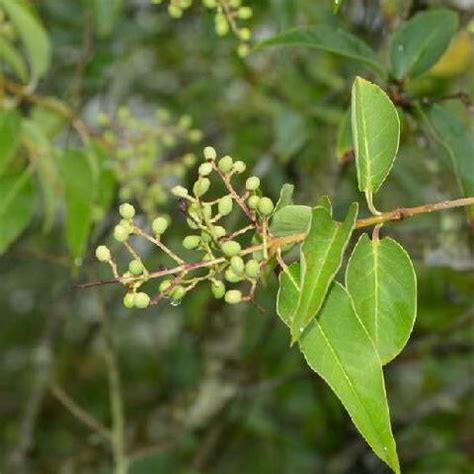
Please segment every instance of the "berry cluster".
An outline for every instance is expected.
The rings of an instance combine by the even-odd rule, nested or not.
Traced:
[[[175,182],[186,174],[187,169],[196,163],[196,156],[190,152],[183,153],[181,150],[201,140],[202,135],[201,131],[193,127],[191,116],[185,115],[174,121],[167,110],[159,109],[156,113],[155,120],[145,120],[134,117],[126,107],[119,107],[116,116],[112,118],[101,112],[97,118],[98,123],[102,128],[101,140],[113,159],[116,176],[121,185],[120,196],[121,200],[128,200],[133,198],[148,215],[153,215],[157,207],[166,203],[168,193],[163,183],[167,181]]]
[[[202,0],[203,5],[214,13],[215,32],[220,36],[225,36],[232,31],[241,42],[238,48],[238,52],[239,56],[244,57],[248,54],[250,49],[248,43],[251,37],[251,31],[246,27],[241,26],[241,23],[252,18],[253,12],[251,7],[242,5],[242,0]],[[184,11],[192,6],[194,0],[169,0],[168,9],[169,15],[173,18],[181,18]],[[164,0],[151,0],[155,4],[161,4]]]
[[[144,308],[166,297],[175,305],[199,283],[206,281],[210,283],[212,293],[217,300],[222,298],[231,305],[253,299],[261,272],[271,257],[267,243],[272,236],[269,230],[269,219],[275,209],[271,199],[261,194],[259,177],[249,176],[245,181],[245,189],[239,193],[233,185],[234,178],[245,173],[246,165],[241,161],[234,161],[229,155],[218,158],[214,148],[207,147],[203,150],[205,161],[198,167],[198,177],[190,191],[182,186],[175,186],[170,192],[179,199],[179,205],[186,215],[186,222],[192,233],[184,237],[181,245],[191,256],[191,261],[187,262],[164,244],[163,237],[170,224],[168,217],[160,216],[153,219],[150,234],[139,227],[134,220],[135,210],[131,204],[125,203],[120,206],[121,221],[113,230],[114,239],[123,244],[132,257],[126,272],[121,275],[108,247],[101,245],[96,251],[97,260],[109,263],[117,281],[128,289],[123,302],[126,307]],[[174,267],[151,272],[146,267],[131,244],[131,236],[144,238],[157,246],[175,263]],[[156,295],[152,298],[145,292],[139,291],[144,284],[155,278],[162,278]],[[244,216],[248,222],[237,230],[229,232],[225,224]],[[247,283],[248,291],[244,296],[241,289],[227,286]],[[223,189],[207,199],[213,187]]]

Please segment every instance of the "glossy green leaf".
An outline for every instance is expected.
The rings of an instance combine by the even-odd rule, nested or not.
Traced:
[[[16,153],[20,144],[21,134],[21,115],[15,110],[10,110],[0,109],[0,175],[4,172]]]
[[[51,47],[48,35],[43,27],[31,10],[31,7],[23,0],[0,0],[0,5],[6,12],[19,34],[26,50],[31,70],[31,80],[34,82],[43,75],[49,67],[51,59]]]
[[[323,24],[321,25],[306,27],[300,27],[289,30],[261,42],[256,45],[256,49],[260,49],[275,46],[305,46],[333,53],[334,54],[353,59],[365,65],[381,75],[385,75],[385,70],[383,66],[379,61],[374,51],[365,43],[355,36],[348,32],[332,25]]]
[[[352,234],[358,211],[358,203],[352,203],[346,218],[342,223],[334,221],[330,210],[322,206],[316,206],[312,211],[311,223],[306,238],[301,247],[300,255],[301,271],[301,294],[292,320],[291,329],[292,342],[296,342],[307,326],[317,315],[322,306],[328,290],[342,262],[343,254]]]
[[[29,170],[19,173],[0,176],[0,254],[4,253],[10,245],[21,233],[26,228],[32,217],[35,209],[36,199],[36,194]]]
[[[352,131],[357,171],[359,190],[365,192],[369,205],[373,210],[372,195],[379,189],[392,167],[398,151],[400,131],[400,121],[395,107],[382,89],[376,85],[357,76],[354,82],[352,90],[352,102],[351,106],[352,120]]]
[[[416,316],[417,300],[417,288],[415,271],[409,256],[399,243],[389,238],[374,241],[370,240],[367,234],[363,234],[356,245],[349,260],[346,272],[346,286],[353,300],[357,313],[375,344],[383,364],[388,363],[400,353],[406,344],[412,331]]]
[[[436,9],[418,13],[408,21],[394,34],[390,46],[390,60],[393,74],[396,79],[400,80],[407,76],[416,77],[425,72],[433,66],[446,50],[458,27],[458,18],[456,13],[447,9]]]
[[[294,185],[288,184],[284,184],[280,192],[280,194],[279,198],[275,207],[275,213],[280,210],[289,205],[293,204]]]
[[[389,411],[380,359],[373,343],[356,313],[350,297],[344,287],[336,282],[331,288],[318,317],[311,322],[300,339],[300,348],[309,366],[324,379],[341,401],[358,430],[377,455],[398,474],[400,470],[395,441],[391,429]],[[277,310],[280,317],[287,325],[291,325],[291,315],[299,297],[299,264],[294,264],[280,274],[280,286],[277,303]]]
[[[23,59],[17,49],[5,38],[0,35],[0,62],[4,62],[5,64],[9,66],[13,73],[17,75],[21,81],[26,82],[28,77],[28,73],[27,68]]]
[[[67,150],[61,158],[60,163],[61,172],[65,189],[66,213],[66,221],[65,225],[66,239],[71,257],[75,263],[80,264],[80,258],[84,255],[92,221],[92,217],[93,205],[95,198],[94,190],[96,190],[94,176],[90,164],[85,152],[81,150]]]
[[[303,205],[288,205],[275,212],[273,216],[270,228],[273,235],[280,237],[302,232],[307,232],[311,218],[311,207]]]

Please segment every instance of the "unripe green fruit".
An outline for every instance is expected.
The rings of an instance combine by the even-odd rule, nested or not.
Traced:
[[[133,226],[130,220],[125,219],[121,219],[119,223],[120,225],[126,229],[129,234],[131,234],[133,231]]]
[[[240,174],[244,172],[246,168],[246,164],[242,161],[236,161],[233,166],[233,170],[237,173]]]
[[[219,160],[218,165],[219,170],[223,173],[227,173],[231,171],[233,167],[233,158],[228,155],[225,156]]]
[[[225,284],[223,282],[219,281],[214,281],[211,286],[211,290],[213,295],[216,299],[220,299],[224,297],[226,290]]]
[[[111,255],[110,251],[106,246],[102,245],[97,247],[95,254],[97,259],[101,262],[106,262],[110,261],[111,257]]]
[[[170,293],[170,297],[174,300],[181,300],[184,296],[186,292],[183,286],[178,285],[173,288]]]
[[[248,44],[244,43],[243,43],[238,46],[237,53],[240,58],[244,58],[249,55],[250,51],[250,48]]]
[[[207,204],[204,204],[202,208],[202,213],[205,219],[210,219],[212,216],[212,209],[211,205]]]
[[[193,129],[188,132],[188,137],[191,142],[195,143],[199,142],[202,138],[203,134],[202,134],[201,130],[197,129]]]
[[[246,189],[249,191],[254,191],[258,189],[260,185],[260,180],[259,178],[255,176],[250,176],[246,181]]]
[[[233,271],[237,274],[239,274],[243,273],[245,266],[243,259],[239,256],[233,256],[230,261],[230,266]]]
[[[196,162],[197,161],[196,156],[192,153],[188,153],[184,155],[182,161],[185,166],[189,167],[193,166]]]
[[[237,304],[241,302],[242,300],[242,294],[240,290],[230,290],[226,292],[225,297],[225,301],[229,304]]]
[[[171,285],[171,280],[167,279],[160,282],[159,287],[159,289],[160,293],[164,293]]]
[[[199,167],[198,172],[200,176],[206,176],[210,174],[212,172],[213,168],[211,163],[206,162],[206,163],[201,164]]]
[[[134,301],[135,299],[135,295],[132,293],[128,293],[124,296],[123,300],[123,304],[126,308],[130,309],[134,307],[135,303]]]
[[[262,197],[264,198],[261,198],[258,204],[258,210],[262,215],[266,216],[270,215],[273,211],[274,207],[274,205],[271,199],[267,197]]]
[[[171,189],[171,193],[177,197],[184,198],[188,196],[188,191],[187,189],[183,187],[178,185],[179,186],[175,186]]]
[[[182,243],[183,247],[189,250],[196,249],[200,244],[201,240],[200,236],[193,235],[189,235],[184,238]]]
[[[208,232],[204,231],[202,231],[201,234],[201,241],[205,243],[210,243],[212,241],[212,237],[211,236]]]
[[[256,195],[253,195],[248,198],[248,202],[249,208],[254,210],[257,209],[259,201],[260,201],[260,197]]]
[[[243,6],[245,7],[240,7],[237,12],[237,16],[239,19],[246,20],[252,17],[253,13],[252,9],[251,7]]]
[[[204,149],[203,153],[206,160],[215,160],[217,156],[216,150],[211,146],[206,146]]]
[[[250,38],[251,37],[251,33],[249,29],[247,28],[241,28],[239,32],[239,36],[241,40],[246,41],[248,41]]]
[[[134,295],[134,306],[141,309],[144,309],[148,307],[150,303],[150,298],[146,293],[142,292],[139,292]]]
[[[134,275],[139,275],[143,272],[144,268],[142,262],[139,260],[132,260],[129,264],[129,271]]]
[[[125,219],[132,219],[135,215],[135,209],[131,204],[127,203],[124,203],[120,205],[119,210],[121,216]]]
[[[223,14],[216,14],[215,17],[215,27],[216,33],[220,36],[225,36],[229,31],[229,25],[227,21],[227,20]]]
[[[221,226],[215,226],[214,229],[214,234],[217,239],[224,237],[226,234],[227,233],[225,228]]]
[[[250,259],[245,265],[245,274],[250,278],[257,278],[259,274],[259,262],[254,259]]]
[[[239,243],[235,241],[230,240],[223,243],[221,247],[222,251],[226,256],[231,257],[237,255],[239,255],[241,251],[241,247]]]
[[[210,181],[207,177],[203,177],[198,179],[195,183],[193,188],[194,194],[198,197],[202,196],[209,190],[210,186]]]
[[[153,220],[152,225],[152,229],[155,234],[159,235],[163,234],[166,230],[168,226],[168,222],[166,218],[162,217],[158,217]]]
[[[231,283],[237,283],[243,280],[243,275],[240,275],[236,273],[230,268],[229,268],[225,271],[224,275],[226,280]]]
[[[183,129],[186,130],[190,128],[192,124],[192,117],[188,115],[183,115],[179,118],[178,122],[178,126]]]
[[[233,208],[233,201],[230,195],[226,195],[219,200],[218,205],[218,212],[223,216],[225,216],[231,213]]]
[[[173,5],[169,5],[168,10],[170,17],[177,19],[181,17],[183,14],[183,13],[182,9],[177,6]]]
[[[204,6],[210,9],[215,8],[217,5],[217,0],[203,0],[203,2]]]
[[[124,242],[128,239],[129,235],[128,231],[124,226],[120,225],[116,225],[114,229],[113,235],[115,239],[116,240],[120,242]]]

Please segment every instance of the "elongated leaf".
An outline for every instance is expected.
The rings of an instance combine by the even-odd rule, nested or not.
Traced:
[[[35,209],[36,195],[32,180],[29,171],[25,170],[23,172],[0,177],[0,254],[4,253],[10,245],[21,233],[26,228],[32,217]]]
[[[80,258],[84,255],[92,221],[92,213],[95,196],[94,192],[95,188],[95,182],[93,173],[90,166],[89,160],[83,150],[67,150],[61,158],[60,165],[62,175],[65,189],[66,211],[66,221],[65,225],[66,239],[71,257],[76,264],[80,264]]]
[[[19,78],[21,81],[26,82],[28,75],[27,68],[20,54],[8,40],[0,35],[0,62],[6,63],[11,69]]]
[[[27,52],[28,58],[31,68],[31,78],[34,82],[45,73],[49,67],[51,56],[51,45],[47,34],[44,28],[32,13],[27,3],[23,0],[0,0],[0,6],[3,7],[12,22],[15,26],[21,38]]]
[[[396,473],[400,472],[396,446],[391,430],[389,412],[380,359],[373,343],[357,315],[350,297],[344,287],[337,283],[334,283],[322,308],[318,318],[314,319],[306,329],[300,340],[300,348],[309,366],[324,379],[341,401],[358,430],[377,455],[393,469]],[[280,317],[287,325],[291,325],[291,315],[299,297],[299,264],[294,264],[280,274],[280,286],[277,303],[277,310]]]
[[[456,13],[447,9],[437,9],[419,13],[407,22],[394,34],[390,46],[390,57],[392,72],[395,78],[400,80],[407,76],[417,77],[434,65],[447,48],[458,27],[458,19]]]
[[[21,132],[21,115],[15,110],[10,110],[0,109],[0,175],[3,173],[14,156],[20,144]]]
[[[293,204],[293,199],[294,185],[288,184],[284,184],[280,192],[280,195],[277,203],[275,207],[275,213],[285,207]]]
[[[309,206],[299,205],[288,205],[276,211],[272,218],[271,231],[274,236],[284,236],[307,231],[310,223],[312,210]]]
[[[369,205],[373,210],[372,195],[378,190],[392,168],[398,150],[400,131],[400,121],[395,107],[383,90],[376,85],[358,77],[354,81],[352,92],[352,103],[351,107],[352,117],[352,133],[354,144],[359,190],[365,192]]]
[[[305,46],[334,53],[334,54],[353,59],[363,64],[383,76],[385,75],[385,69],[379,61],[375,53],[368,45],[352,34],[342,29],[325,24],[315,26],[294,28],[261,42],[256,45],[256,49],[261,49],[273,46]]]
[[[292,342],[296,342],[307,326],[317,315],[322,306],[328,290],[342,262],[343,254],[352,234],[358,211],[358,203],[352,203],[347,216],[343,223],[339,223],[333,220],[331,213],[326,207],[316,206],[312,211],[312,216],[308,234],[301,248],[300,256],[301,268],[301,294],[292,320],[291,329]]]
[[[346,286],[354,302],[355,308],[361,320],[375,344],[383,364],[388,363],[399,354],[406,344],[410,336],[415,321],[417,301],[416,296],[416,277],[413,265],[410,258],[404,249],[395,241],[389,238],[373,241],[369,239],[368,234],[363,234],[357,243],[349,260],[346,272]]]
[[[349,156],[352,156],[353,152],[353,145],[351,123],[351,113],[349,109],[344,115],[338,127],[337,146],[336,154],[339,163],[344,163],[348,161]]]

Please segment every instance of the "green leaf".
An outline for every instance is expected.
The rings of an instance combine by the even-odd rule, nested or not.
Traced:
[[[274,125],[275,133],[274,151],[283,162],[289,161],[294,155],[300,151],[307,141],[309,136],[306,120],[304,116],[287,108],[282,108],[279,109]]]
[[[66,210],[66,221],[65,225],[66,239],[69,248],[69,252],[72,259],[76,264],[81,264],[80,259],[84,254],[91,226],[93,205],[95,198],[94,189],[96,189],[94,175],[90,165],[90,161],[84,151],[80,150],[67,150],[61,158],[60,163],[61,173],[63,178],[65,190]]]
[[[363,234],[357,243],[349,260],[346,272],[346,286],[354,302],[356,311],[375,344],[383,364],[388,363],[400,353],[406,344],[412,331],[416,316],[417,296],[417,287],[415,270],[409,256],[399,243],[389,238],[373,241],[369,239],[368,234]]]
[[[435,138],[440,142],[447,152],[451,160],[460,187],[465,197],[474,197],[474,140],[472,134],[470,134],[462,122],[444,108],[438,105],[434,105],[428,112],[428,120],[431,126],[431,130]],[[474,210],[471,206],[470,214],[474,216]]]
[[[270,228],[271,231],[274,236],[280,237],[303,232],[307,232],[311,218],[311,207],[303,205],[288,205],[275,212],[273,216]]]
[[[317,315],[322,306],[328,290],[342,262],[343,254],[352,234],[358,211],[358,203],[352,203],[346,218],[342,223],[334,221],[330,210],[325,206],[316,206],[313,210],[309,230],[300,252],[301,274],[301,294],[292,321],[291,329],[292,343],[296,342],[307,326]]]
[[[318,317],[312,321],[303,334],[300,341],[300,348],[309,366],[324,379],[341,401],[358,430],[377,455],[398,474],[400,470],[395,441],[391,430],[389,412],[380,359],[373,343],[356,313],[350,297],[345,289],[338,283],[334,283],[322,308]],[[299,286],[300,264],[292,264],[288,269],[280,274],[280,285],[277,302],[277,310],[280,317],[287,325],[291,325],[291,316],[299,298]]]
[[[35,208],[36,198],[36,194],[30,174],[28,169],[23,172],[0,177],[0,220],[1,224],[0,239],[0,254],[4,253],[9,246],[20,234],[26,227],[32,218]]]
[[[21,81],[25,82],[27,81],[28,73],[27,68],[23,59],[19,53],[9,41],[5,38],[0,35],[0,59],[9,66],[14,73],[18,76]]]
[[[383,90],[376,85],[357,76],[354,82],[352,90],[352,102],[351,106],[352,118],[352,131],[357,171],[359,190],[365,192],[369,206],[373,212],[372,195],[379,189],[392,167],[398,151],[400,131],[400,121],[395,107]]]
[[[436,9],[419,13],[408,21],[394,34],[390,46],[390,59],[393,75],[397,80],[401,80],[407,76],[414,78],[429,70],[443,54],[447,48],[458,27],[458,18],[456,13],[447,9]]]
[[[257,44],[255,49],[261,49],[273,46],[305,46],[310,47],[353,59],[361,63],[370,68],[383,77],[386,73],[384,67],[379,61],[375,53],[368,45],[352,34],[342,29],[325,24],[315,26],[294,28],[261,42]]]
[[[349,155],[353,153],[353,145],[351,123],[351,113],[350,108],[344,115],[340,123],[338,128],[337,143],[337,150],[336,148],[337,158],[339,163],[345,163]]]
[[[279,211],[280,210],[289,205],[293,204],[294,185],[288,184],[284,184],[280,192],[280,195],[277,203],[275,207],[275,212]]]
[[[0,109],[0,175],[3,173],[15,155],[20,144],[21,132],[21,115],[15,110],[10,110]]]
[[[18,0],[14,1],[8,0],[0,0],[0,6],[4,9],[17,30],[25,47],[30,65],[31,69],[31,79],[33,83],[44,74],[49,67],[51,59],[51,47],[48,35],[39,21],[38,21],[28,5],[24,0]]]
[[[92,0],[93,16],[95,25],[98,35],[102,37],[109,36],[113,31],[120,17],[124,4],[123,0]]]

